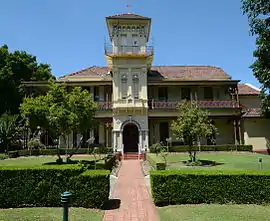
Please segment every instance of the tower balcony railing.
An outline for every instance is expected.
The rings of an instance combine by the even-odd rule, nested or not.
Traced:
[[[111,56],[124,56],[129,55],[146,56],[150,56],[154,54],[154,50],[153,46],[133,46],[135,45],[130,46],[126,45],[118,46],[114,46],[110,44],[106,45],[105,46],[105,54]]]
[[[200,108],[207,109],[224,109],[239,108],[236,102],[232,100],[197,100],[197,103]],[[178,106],[179,103],[183,102],[183,100],[175,101],[162,101],[150,100],[149,99],[148,104],[149,109],[156,110],[176,110]]]

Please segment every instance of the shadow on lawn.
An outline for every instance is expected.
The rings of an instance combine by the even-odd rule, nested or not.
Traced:
[[[121,200],[119,199],[110,199],[106,202],[105,202],[104,206],[101,208],[104,210],[112,210],[120,208],[121,202]]]
[[[51,162],[43,163],[43,165],[64,165],[77,164],[81,164],[85,166],[94,166],[95,162],[95,160],[69,160],[68,162],[62,161],[64,162],[60,162],[54,161],[56,162]],[[97,159],[96,162],[100,161],[102,159]]]
[[[191,161],[187,160],[189,161],[174,162],[169,164],[169,165],[176,166],[194,166],[209,167],[221,165],[225,164],[224,163],[216,162],[217,161],[205,160],[198,160],[194,165]]]

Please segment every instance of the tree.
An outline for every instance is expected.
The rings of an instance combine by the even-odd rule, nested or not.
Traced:
[[[8,151],[11,145],[12,141],[14,141],[18,131],[17,125],[18,121],[18,115],[13,115],[3,114],[0,118],[0,152]]]
[[[196,148],[194,148],[194,144],[196,144],[201,138],[206,137],[206,138],[213,137],[217,134],[217,129],[212,123],[208,117],[208,112],[203,110],[198,107],[197,103],[192,101],[188,102],[184,102],[179,104],[178,110],[180,115],[177,120],[173,121],[172,126],[172,131],[174,135],[175,135],[177,139],[183,139],[188,146],[188,150],[191,162],[196,162]]]
[[[49,130],[57,136],[62,137],[66,146],[67,146],[66,138],[73,130],[82,134],[85,131],[93,126],[93,119],[97,106],[97,105],[93,100],[90,93],[85,90],[81,91],[83,90],[79,87],[75,87],[70,93],[68,93],[64,84],[60,84],[52,82],[49,87],[49,90],[46,95],[42,95],[37,97],[33,97],[25,98],[23,103],[21,105],[21,112],[23,117],[28,119],[32,128],[38,125],[45,129]],[[73,150],[68,157],[69,159],[74,152]],[[58,154],[59,159],[61,159],[60,155]]]
[[[247,16],[249,21],[251,34],[256,36],[256,49],[253,54],[256,60],[251,66],[254,75],[262,85],[261,102],[262,112],[266,117],[270,117],[270,98],[269,94],[270,90],[270,0],[242,0],[242,7],[243,11]]]
[[[50,66],[47,64],[38,63],[36,57],[27,53],[24,51],[19,51],[9,52],[8,48],[5,44],[4,46],[0,47],[0,104],[0,115],[8,111],[11,114],[15,114],[19,113],[19,108],[20,104],[27,93],[23,85],[23,81],[46,81],[54,77],[52,76]]]

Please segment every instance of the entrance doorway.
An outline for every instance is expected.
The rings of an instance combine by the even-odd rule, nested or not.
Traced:
[[[138,153],[139,134],[139,132],[137,126],[133,124],[126,124],[123,131],[123,139],[124,149],[124,153]]]

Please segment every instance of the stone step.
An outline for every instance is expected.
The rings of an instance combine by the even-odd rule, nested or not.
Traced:
[[[137,160],[144,159],[144,154],[132,153],[125,153],[122,157],[123,160]]]

